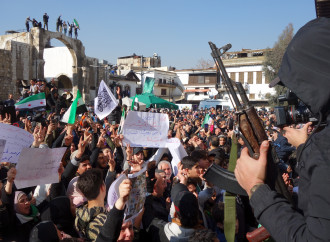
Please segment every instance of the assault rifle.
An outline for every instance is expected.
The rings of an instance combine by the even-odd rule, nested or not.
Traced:
[[[254,107],[250,103],[242,84],[239,82],[233,82],[229,77],[223,64],[221,56],[232,47],[230,43],[218,49],[214,43],[208,42],[212,51],[212,56],[232,102],[235,108],[238,121],[239,130],[251,157],[258,159],[260,154],[259,151],[260,146],[263,141],[268,139],[265,131]],[[208,181],[225,190],[231,193],[242,195],[247,195],[245,191],[238,183],[235,177],[234,173],[228,171],[213,163],[204,174],[204,178]],[[292,199],[287,189],[275,163],[275,162],[279,162],[273,147],[268,151],[267,162],[266,182],[272,190],[275,190],[283,195],[292,203]],[[236,92],[237,91],[240,97],[241,102]]]

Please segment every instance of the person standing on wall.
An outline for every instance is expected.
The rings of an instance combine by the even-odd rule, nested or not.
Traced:
[[[27,32],[29,32],[30,28],[29,24],[30,20],[31,22],[30,17],[27,17],[25,23]]]
[[[48,22],[49,16],[47,14],[46,12],[43,16],[43,25],[44,23],[43,28],[48,30]]]

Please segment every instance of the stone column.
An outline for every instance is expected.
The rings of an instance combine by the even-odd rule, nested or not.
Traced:
[[[37,64],[36,62],[37,66],[37,79],[44,79],[44,69],[45,61],[42,59],[38,59],[36,60]]]
[[[81,67],[82,73],[82,81],[81,79],[82,85],[81,84],[82,88],[82,91],[81,89],[83,100],[84,98],[85,103],[90,101],[89,98],[89,88],[88,81],[89,75],[89,71],[87,67]]]

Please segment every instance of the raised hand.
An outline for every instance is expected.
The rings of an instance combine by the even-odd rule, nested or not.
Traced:
[[[83,137],[80,137],[80,140],[78,146],[78,151],[76,155],[76,158],[79,159],[82,157],[85,151],[85,149],[87,145],[91,139],[92,138],[92,134],[91,134],[87,137],[85,138],[87,139],[83,139]]]
[[[29,132],[30,133],[32,133],[31,129],[32,127],[31,122],[27,117],[25,120],[25,130]]]
[[[112,172],[115,170],[116,163],[114,157],[114,156],[111,151],[109,152],[108,153],[108,159],[109,159],[108,163],[109,167],[109,171]]]
[[[183,164],[180,163],[182,162],[178,163],[178,172],[177,176],[180,181],[180,183],[186,185],[187,183],[188,176],[187,176],[186,172],[183,168]]]
[[[295,147],[297,148],[300,145],[306,142],[306,141],[308,137],[308,129],[312,124],[312,122],[308,122],[310,123],[305,124],[303,128],[299,129],[292,128],[288,127],[285,127],[282,129],[286,132],[284,132],[283,136],[287,138],[289,143]]]
[[[126,179],[122,181],[122,182],[119,186],[119,197],[115,204],[115,207],[119,210],[123,210],[127,201],[129,197],[130,192],[132,188],[132,184],[130,180],[131,179]]]

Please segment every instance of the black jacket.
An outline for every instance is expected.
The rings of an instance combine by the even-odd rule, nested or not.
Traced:
[[[299,210],[295,210],[283,197],[273,191],[266,185],[260,186],[253,194],[250,201],[256,217],[259,221],[270,233],[276,241],[329,241],[330,237],[330,159],[329,153],[330,141],[330,126],[329,128],[330,117],[327,116],[330,108],[330,59],[328,58],[330,54],[330,19],[326,18],[318,18],[308,23],[299,30],[289,45],[285,54],[283,60],[279,73],[279,77],[282,83],[296,94],[310,109],[314,115],[326,117],[327,126],[323,130],[312,135],[306,143],[298,147],[297,152],[300,156],[298,163],[298,169],[300,177],[299,183],[298,206]],[[312,44],[313,48],[309,48]]]

